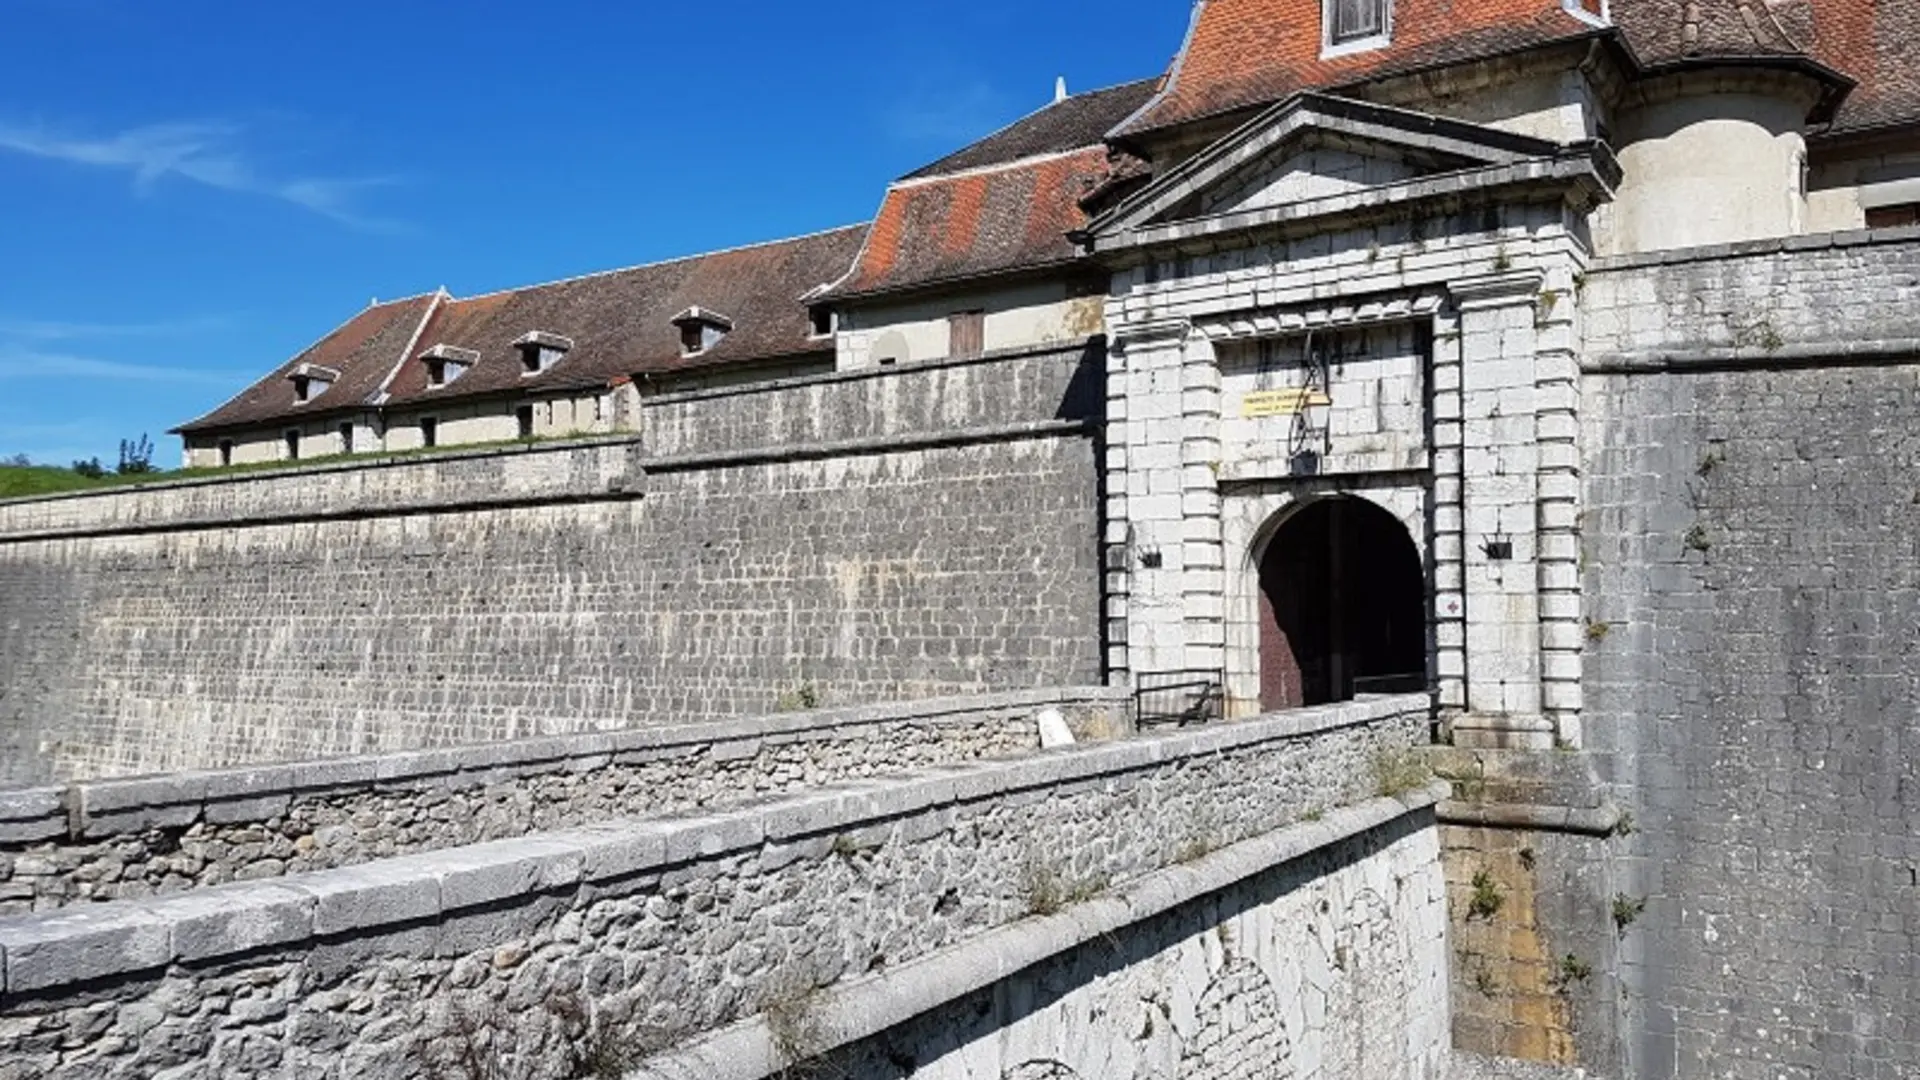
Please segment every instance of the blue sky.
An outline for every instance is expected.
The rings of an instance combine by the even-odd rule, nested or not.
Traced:
[[[164,431],[211,408],[369,302],[443,287],[468,294],[837,226],[870,217],[888,181],[1047,102],[1056,74],[1085,90],[1158,73],[1178,46],[1189,12],[1185,0],[982,0],[944,3],[818,2],[593,3],[577,0],[287,4],[192,0],[0,0],[8,54],[0,80],[0,453],[60,464],[97,455],[111,464],[120,438],[150,434],[162,465],[178,464],[178,441]]]

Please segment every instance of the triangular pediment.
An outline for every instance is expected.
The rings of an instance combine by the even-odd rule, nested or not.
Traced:
[[[1251,158],[1148,220],[1166,221],[1291,204],[1374,188],[1471,166],[1477,162],[1451,154],[1436,154],[1389,142],[1357,138],[1309,127],[1260,156]]]
[[[1278,212],[1299,216],[1334,212],[1357,203],[1418,194],[1418,182],[1426,178],[1470,176],[1477,170],[1508,170],[1563,159],[1573,150],[1586,157],[1593,147],[1570,147],[1506,131],[1406,110],[1308,92],[1271,108],[1163,175],[1089,224],[1081,235],[1095,251],[1125,245],[1132,239],[1183,221],[1229,222],[1237,216],[1271,218]]]

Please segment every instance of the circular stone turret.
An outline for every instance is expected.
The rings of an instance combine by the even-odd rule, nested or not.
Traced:
[[[1669,249],[1793,235],[1801,231],[1806,205],[1806,143],[1802,132],[1823,88],[1808,75],[1783,69],[1716,67],[1677,71],[1637,85],[1621,105],[1612,134],[1624,175],[1613,209],[1607,247],[1616,253]]]

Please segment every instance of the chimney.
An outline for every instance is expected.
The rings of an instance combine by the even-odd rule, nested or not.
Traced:
[[[1062,75],[1057,77],[1054,95],[1054,103],[1059,103],[1066,100],[1069,97],[1066,78]]]

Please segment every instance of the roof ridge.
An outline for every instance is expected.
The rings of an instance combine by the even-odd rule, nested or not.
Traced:
[[[1033,154],[1003,162],[925,176],[911,176],[895,180],[888,185],[887,192],[990,173],[1001,172],[1042,163],[1047,161],[1081,155],[1096,149],[1106,151],[1105,141],[1095,141],[1069,149]]]
[[[450,294],[443,285],[434,291],[432,300],[422,318],[403,347],[395,363],[378,385],[364,400],[369,404],[380,405],[388,399],[391,385],[404,369],[426,331],[432,326],[443,304],[452,299]]]
[[[467,296],[448,296],[453,303],[460,303],[488,299],[509,294],[654,268],[784,244],[791,244],[852,230],[868,228],[872,222],[866,221],[819,230],[794,236],[754,242],[604,270],[568,276],[551,280],[492,290]]]

